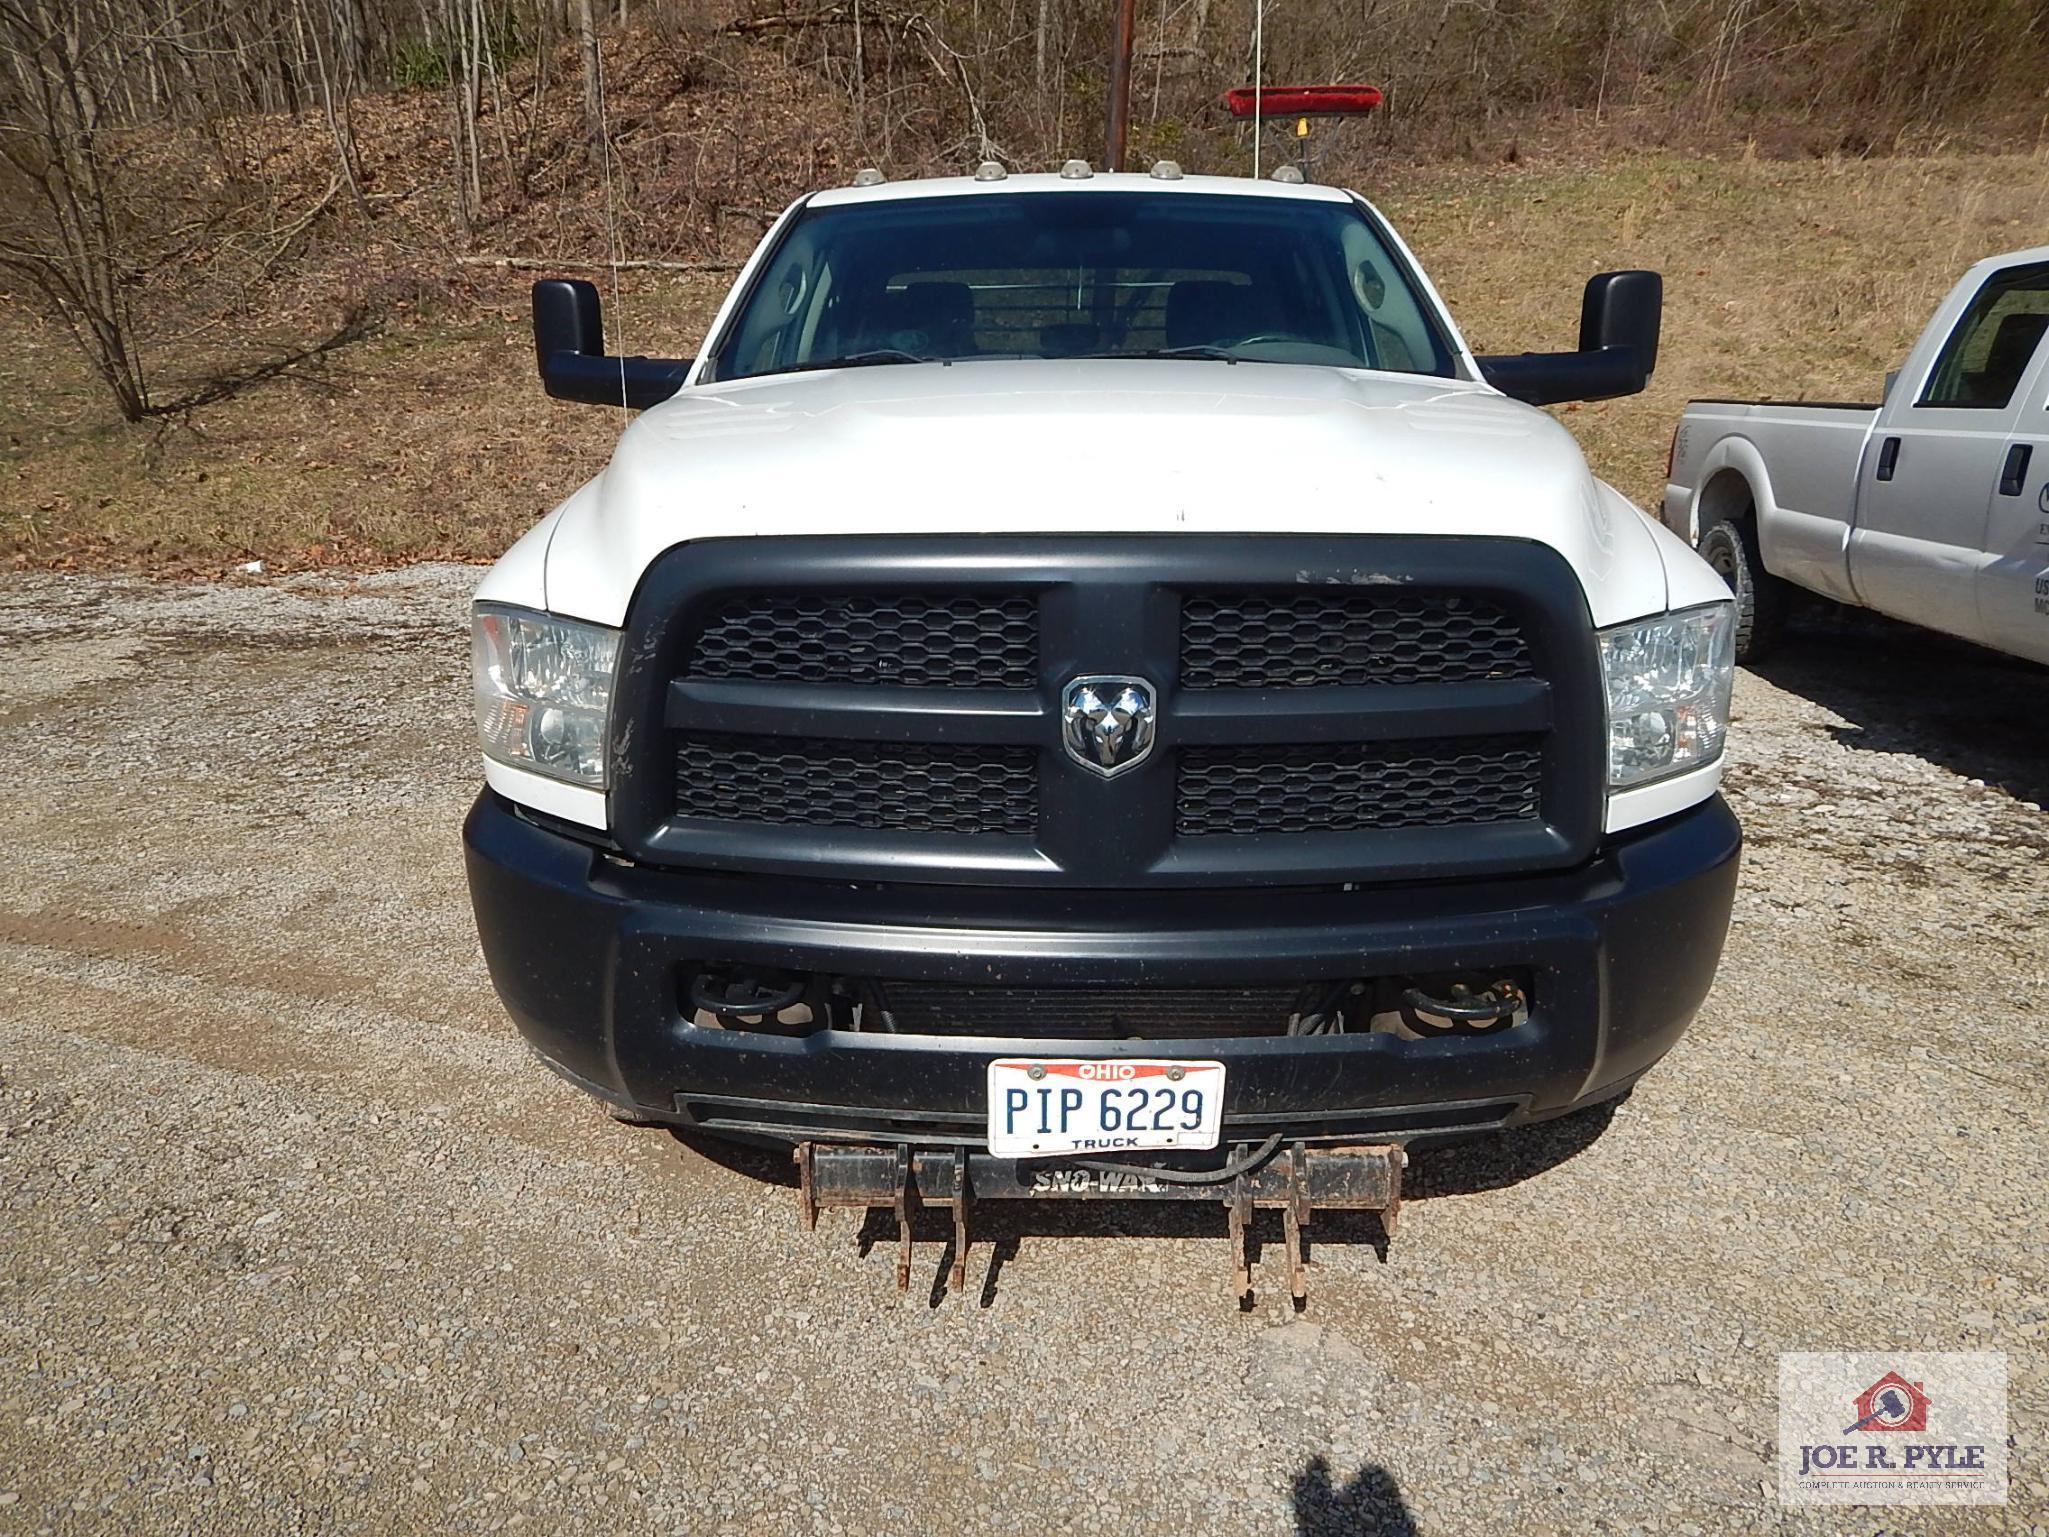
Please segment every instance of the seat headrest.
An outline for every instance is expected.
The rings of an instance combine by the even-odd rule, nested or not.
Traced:
[[[1171,348],[1221,345],[1240,340],[1267,329],[1265,308],[1254,285],[1215,280],[1186,280],[1175,283],[1169,292],[1164,326],[1166,345]]]
[[[901,306],[909,325],[928,330],[972,326],[974,319],[973,293],[967,283],[954,281],[918,281],[907,284],[902,293]]]
[[[973,349],[974,302],[971,290],[966,283],[943,281],[911,282],[901,289],[884,291],[864,319],[868,329],[863,339],[867,345],[912,348],[943,357],[967,356]]]
[[[2017,383],[2045,330],[2049,328],[2049,313],[2015,312],[2002,317],[1985,357],[1982,375],[2010,384]]]

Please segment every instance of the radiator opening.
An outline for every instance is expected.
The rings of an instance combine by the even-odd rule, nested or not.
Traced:
[[[1413,1041],[1500,1034],[1527,1024],[1533,1003],[1533,981],[1525,969],[1334,979],[1228,987],[1008,986],[689,967],[680,982],[679,1008],[692,1027],[802,1036],[823,1030],[938,1038],[1153,1041],[1301,1038],[1373,1033]]]

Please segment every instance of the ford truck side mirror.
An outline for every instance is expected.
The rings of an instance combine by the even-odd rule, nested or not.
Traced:
[[[1641,392],[1655,368],[1661,327],[1662,281],[1660,274],[1644,269],[1597,274],[1586,283],[1582,306],[1578,351],[1488,356],[1477,359],[1484,379],[1510,397],[1535,405],[1607,399]]]
[[[601,302],[596,285],[586,280],[552,279],[535,282],[532,293],[533,317],[537,362],[545,392],[554,399],[643,409],[667,399],[681,386],[693,360],[607,356],[604,351]]]

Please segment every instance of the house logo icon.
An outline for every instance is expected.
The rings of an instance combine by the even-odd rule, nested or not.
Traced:
[[[1926,1432],[1930,1399],[1919,1382],[1909,1382],[1896,1372],[1888,1372],[1858,1395],[1855,1401],[1857,1421],[1845,1428],[1845,1434],[1856,1431],[1893,1432]]]

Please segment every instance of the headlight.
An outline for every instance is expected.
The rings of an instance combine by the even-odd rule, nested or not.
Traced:
[[[1599,643],[1607,697],[1609,788],[1624,789],[1712,763],[1723,749],[1734,678],[1734,605],[1718,603],[1640,621],[1600,632]]]
[[[598,790],[605,787],[605,747],[619,636],[615,630],[523,609],[479,603],[473,611],[473,663],[475,707],[482,749],[490,759]]]

